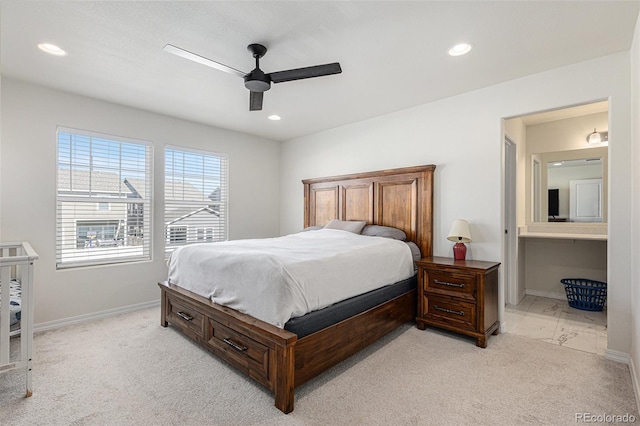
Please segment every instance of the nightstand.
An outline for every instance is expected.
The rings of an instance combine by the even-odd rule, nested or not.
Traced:
[[[428,257],[416,262],[418,267],[418,290],[417,327],[423,330],[429,325],[470,336],[475,337],[477,346],[485,348],[489,334],[499,334],[498,307],[498,271],[500,263],[470,260],[457,260],[441,257]]]

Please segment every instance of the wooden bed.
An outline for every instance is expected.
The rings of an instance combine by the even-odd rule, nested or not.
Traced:
[[[366,347],[416,316],[416,289],[412,290],[362,313],[299,339],[296,334],[220,305],[196,294],[165,282],[159,284],[161,291],[161,325],[165,327],[170,323],[205,348],[227,361],[274,393],[276,407],[286,414],[294,410],[294,388],[304,383]],[[433,200],[433,181],[434,165],[405,168],[304,180],[304,226],[324,225],[333,219],[350,220],[365,220],[369,223],[399,228],[407,233],[407,238],[418,245],[423,256],[432,256]]]

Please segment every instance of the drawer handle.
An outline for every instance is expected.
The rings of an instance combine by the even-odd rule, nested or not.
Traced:
[[[231,340],[227,338],[226,338],[222,340],[236,350],[242,352],[246,351],[248,348],[237,344]]]
[[[194,317],[187,314],[181,311],[180,311],[176,313],[178,314],[177,315],[182,318],[186,320],[187,321],[191,321],[195,318]]]
[[[437,284],[439,284],[447,286],[461,288],[465,288],[465,284],[463,283],[454,283],[442,281],[436,279],[433,281]]]
[[[436,305],[434,305],[434,309],[440,311],[448,313],[455,314],[460,316],[464,316],[465,315],[464,311],[456,311],[445,308],[442,308]]]

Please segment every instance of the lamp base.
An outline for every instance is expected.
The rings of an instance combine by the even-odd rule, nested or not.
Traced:
[[[454,259],[457,260],[465,260],[466,256],[466,253],[467,249],[464,243],[460,242],[459,242],[454,245],[453,249]]]

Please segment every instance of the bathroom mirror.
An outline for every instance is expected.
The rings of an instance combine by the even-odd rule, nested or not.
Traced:
[[[533,188],[534,192],[533,203],[533,222],[566,222],[589,223],[605,223],[607,218],[607,193],[606,189],[607,163],[607,147],[594,148],[531,154]]]

